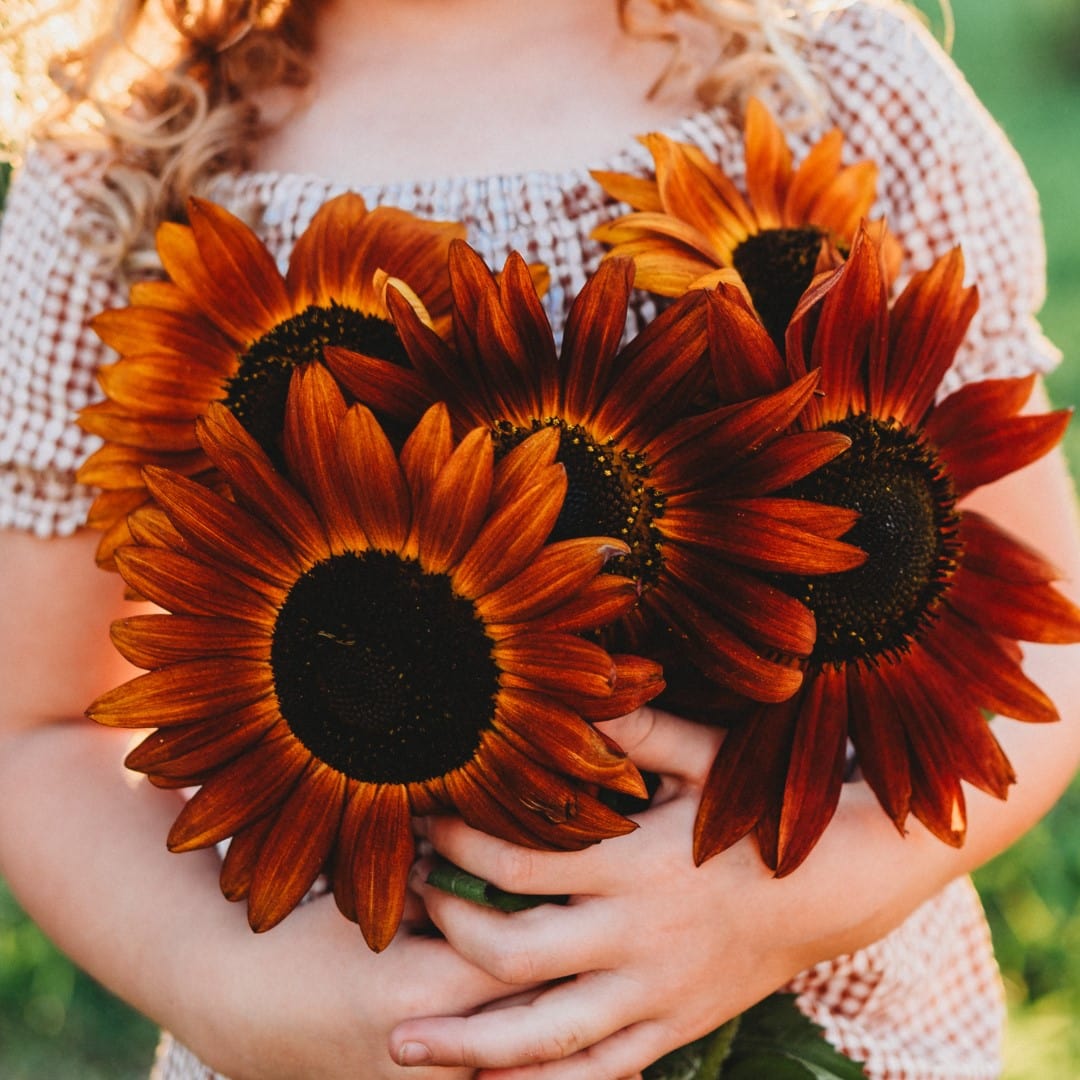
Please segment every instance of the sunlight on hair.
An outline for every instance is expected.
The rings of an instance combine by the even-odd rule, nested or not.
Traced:
[[[57,0],[43,5],[39,0],[6,0],[0,7],[0,160],[15,160],[33,124],[56,106],[61,96],[47,73],[52,56],[74,48],[89,34],[92,23],[93,5],[80,4],[75,0]]]

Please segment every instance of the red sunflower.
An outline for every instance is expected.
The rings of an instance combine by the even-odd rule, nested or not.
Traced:
[[[285,276],[280,273],[270,252],[243,222],[217,205],[194,198],[188,204],[189,225],[166,223],[159,228],[156,245],[169,280],[134,285],[129,306],[98,315],[92,326],[121,357],[98,372],[106,398],[81,412],[80,425],[106,442],[78,471],[81,482],[103,489],[91,508],[88,524],[104,531],[97,559],[110,568],[115,547],[129,539],[125,517],[149,498],[140,472],[144,465],[159,465],[208,480],[211,466],[195,438],[194,420],[214,401],[222,401],[271,454],[275,451],[292,369],[319,360],[326,344],[342,344],[394,361],[402,352],[384,301],[387,283],[409,298],[425,320],[443,330],[448,325],[449,295],[446,265],[448,243],[465,232],[460,225],[422,220],[395,208],[368,209],[360,196],[348,193],[324,203],[295,245]]]
[[[639,287],[666,296],[678,296],[688,290],[727,282],[744,286],[775,341],[780,341],[796,303],[816,272],[836,267],[876,198],[877,166],[869,160],[843,165],[843,133],[834,128],[815,144],[797,169],[782,131],[762,102],[754,99],[748,104],[745,129],[746,198],[724,171],[697,148],[654,133],[641,139],[654,159],[654,180],[610,171],[594,171],[593,176],[610,196],[633,207],[634,211],[598,228],[593,236],[612,247],[611,255],[633,258]]]
[[[966,830],[962,780],[1003,799],[1015,777],[983,710],[1030,722],[1056,720],[1054,704],[1023,674],[1017,641],[1062,643],[1080,640],[1080,611],[1054,589],[1055,569],[988,519],[959,505],[968,493],[1039,458],[1061,439],[1069,414],[1018,415],[1034,384],[1031,378],[990,380],[968,385],[935,405],[936,394],[977,307],[976,289],[963,286],[963,260],[958,250],[913,277],[891,308],[878,245],[866,234],[859,234],[847,264],[805,298],[788,332],[786,356],[781,357],[737,290],[721,287],[713,302],[728,332],[716,336],[715,362],[721,372],[750,356],[758,368],[784,364],[793,378],[819,370],[822,390],[795,422],[801,430],[841,432],[853,441],[850,450],[788,489],[789,497],[846,505],[860,516],[846,539],[867,550],[867,562],[856,569],[822,578],[783,575],[775,583],[814,611],[818,633],[800,692],[779,706],[749,706],[732,724],[713,767],[696,826],[696,857],[701,862],[753,830],[767,864],[781,875],[798,867],[821,836],[838,803],[850,738],[861,771],[885,811],[901,830],[910,813],[946,843],[961,845]]]
[[[537,430],[560,431],[559,459],[567,469],[570,489],[553,534],[560,539],[599,534],[620,537],[630,550],[611,567],[635,580],[642,593],[639,607],[621,624],[636,652],[650,626],[661,625],[711,678],[756,700],[777,701],[790,697],[802,679],[790,656],[807,656],[814,642],[814,621],[803,605],[764,579],[780,570],[811,575],[857,566],[863,552],[836,540],[854,521],[852,513],[773,495],[838,454],[849,444],[846,435],[830,432],[781,435],[815,393],[816,372],[769,394],[697,415],[692,414],[708,373],[707,350],[710,324],[704,292],[693,291],[674,303],[626,346],[621,346],[634,274],[627,260],[607,260],[585,286],[569,312],[561,352],[521,257],[512,254],[501,276],[494,275],[464,242],[454,242],[450,258],[456,349],[429,330],[401,298],[388,298],[410,364],[405,367],[338,349],[327,350],[327,363],[345,389],[379,413],[409,419],[435,400],[446,401],[456,431],[488,426],[502,455]]]
[[[662,687],[658,665],[633,657],[615,657],[581,636],[634,603],[633,582],[600,572],[608,556],[626,551],[620,541],[595,537],[546,543],[566,494],[565,470],[554,462],[559,436],[546,430],[498,462],[487,430],[472,431],[455,447],[444,407],[430,409],[397,455],[367,408],[347,405],[328,373],[315,364],[292,376],[282,446],[291,479],[287,481],[225,406],[214,403],[196,425],[200,447],[227,481],[235,502],[173,471],[147,467],[147,485],[157,502],[132,515],[133,543],[116,551],[118,568],[131,587],[170,613],[131,617],[113,625],[116,647],[147,673],[100,697],[87,712],[101,724],[158,728],[130,754],[127,764],[163,786],[199,786],[169,832],[169,848],[182,852],[233,838],[222,871],[222,890],[231,899],[246,898],[251,927],[262,931],[281,921],[325,871],[343,914],[359,923],[372,949],[385,948],[399,926],[414,847],[410,816],[452,808],[475,827],[525,846],[574,850],[635,827],[592,794],[597,785],[640,797],[645,791],[634,765],[589,723],[641,705]]]

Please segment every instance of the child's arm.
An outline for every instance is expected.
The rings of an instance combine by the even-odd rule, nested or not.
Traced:
[[[4,575],[0,652],[0,871],[31,916],[75,961],[134,1006],[171,1029],[209,1063],[233,1078],[387,1078],[403,1075],[388,1057],[388,1032],[402,1018],[424,1012],[462,1013],[504,993],[503,985],[459,958],[446,944],[405,931],[378,957],[368,950],[357,927],[343,919],[329,896],[302,906],[272,932],[257,936],[248,929],[244,906],[227,903],[218,887],[219,858],[213,849],[177,856],[166,851],[165,838],[182,796],[157,789],[121,767],[129,734],[99,727],[81,717],[93,695],[129,676],[106,636],[110,619],[135,608],[121,599],[121,580],[94,567],[94,536],[42,541],[20,532],[0,531],[0,561]],[[468,1069],[433,1069],[431,1077],[464,1080]]]
[[[482,1073],[485,1079],[618,1080],[718,1025],[817,962],[856,950],[883,936],[951,879],[969,871],[1005,848],[1040,818],[1066,787],[1080,760],[1080,646],[1027,646],[1027,671],[1056,703],[1063,717],[1057,725],[1031,725],[1000,719],[993,726],[1020,779],[1004,802],[967,789],[968,837],[959,851],[942,844],[912,818],[902,839],[863,782],[845,785],[838,812],[806,863],[788,877],[773,880],[748,839],[695,869],[690,857],[690,834],[700,788],[720,734],[647,710],[610,726],[642,767],[669,772],[662,804],[641,815],[638,832],[571,856],[528,852],[494,841],[452,820],[432,820],[429,834],[440,853],[509,891],[576,894],[572,905],[503,916],[416,884],[433,917],[462,954],[509,982],[538,982],[579,974],[579,978],[548,990],[533,1005],[462,1019],[413,1020],[394,1032],[395,1053],[408,1043],[425,1044],[437,1062],[523,1068]],[[1080,589],[1080,537],[1075,500],[1061,454],[1054,454],[1000,482],[964,503],[985,511],[1058,564],[1075,599]]]

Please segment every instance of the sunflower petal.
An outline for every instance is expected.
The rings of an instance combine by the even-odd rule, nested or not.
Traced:
[[[641,140],[653,156],[659,193],[666,212],[689,223],[714,240],[730,244],[731,240],[741,238],[755,228],[754,215],[738,190],[725,174],[694,146],[677,142],[663,135],[647,135]]]
[[[677,632],[685,652],[710,679],[754,701],[782,702],[797,691],[802,682],[802,672],[795,667],[770,658],[752,647],[687,597],[681,597],[679,602],[672,602],[662,589],[653,589],[647,595],[647,601],[665,623]]]
[[[364,199],[356,193],[346,192],[327,201],[318,209],[294,246],[285,280],[293,310],[302,311],[310,305],[325,307],[334,302],[345,304],[356,290],[355,278],[350,272],[352,251],[369,215]]]
[[[362,354],[337,346],[327,346],[324,350],[324,361],[340,385],[357,401],[367,406],[377,413],[414,424],[429,404],[431,396],[423,379],[414,371],[387,360]]]
[[[613,371],[613,363],[625,330],[626,316],[634,274],[633,261],[617,259],[605,259],[575,300],[570,310],[564,332],[562,355],[566,370],[564,395],[566,416],[585,418],[592,415],[608,389]],[[555,405],[558,395],[550,392],[551,407]]]
[[[149,669],[206,656],[233,657],[265,661],[269,659],[270,638],[265,630],[229,618],[155,613],[138,615],[115,621],[111,627],[111,640],[122,656],[137,667]]]
[[[224,616],[267,626],[275,614],[276,606],[267,597],[238,581],[236,577],[196,559],[170,551],[147,548],[127,547],[116,551],[117,566],[126,583],[139,595],[173,612],[188,615]]]
[[[1007,533],[991,520],[978,512],[965,509],[960,516],[958,534],[963,550],[963,566],[979,574],[1021,584],[1047,584],[1061,577],[1061,573],[1033,548]]]
[[[891,666],[883,671],[893,697],[904,716],[905,730],[909,741],[912,784],[911,811],[937,838],[955,848],[962,845],[966,828],[965,800],[946,732],[943,728],[940,707],[948,708],[947,703],[938,703],[928,700],[917,674],[906,664]]]
[[[418,513],[418,545],[420,562],[429,573],[442,573],[457,565],[473,546],[489,512],[494,469],[494,445],[488,431],[480,427],[468,434],[450,456],[428,488]]]
[[[793,160],[782,130],[759,99],[751,98],[747,103],[745,122],[746,183],[749,197],[760,229],[776,229],[786,223],[784,219],[784,196],[791,181]]]
[[[381,551],[399,551],[405,543],[411,522],[412,506],[407,482],[396,455],[386,435],[369,409],[355,404],[345,415],[339,430],[337,468],[330,478],[340,481],[345,503],[372,547]],[[352,529],[340,529],[342,536],[351,535]]]
[[[978,626],[993,627],[996,634],[1017,640],[1055,644],[1066,644],[1080,641],[1080,609],[1052,586],[1044,584],[1018,584],[975,572],[969,567],[964,567],[954,578],[948,597],[949,605],[966,620]]]
[[[207,454],[226,477],[238,501],[274,528],[298,558],[310,563],[318,562],[330,553],[325,532],[309,503],[275,471],[268,458],[226,408],[215,404],[198,422],[199,440]]]
[[[253,745],[281,718],[274,699],[265,698],[230,713],[200,721],[190,725],[162,728],[146,737],[125,759],[125,766],[129,769],[162,777],[180,777],[206,774],[233,759]]]
[[[225,209],[203,199],[191,198],[187,210],[198,258],[192,261],[174,259],[168,247],[160,252],[171,279],[202,302],[213,321],[245,346],[256,340],[293,313],[283,279],[269,251],[248,227]]]
[[[970,688],[971,699],[980,706],[1025,722],[1044,723],[1059,720],[1059,714],[1052,700],[1024,674],[1020,663],[1005,646],[1004,641],[981,627],[958,618],[947,608],[940,615],[941,627],[939,632],[926,637],[923,646],[940,667],[949,671],[958,682]]]
[[[805,527],[779,516],[786,508],[775,509],[766,499],[732,500],[713,511],[702,511],[679,507],[668,509],[663,520],[664,532],[672,539],[695,545],[723,558],[745,567],[771,572],[794,574],[834,573],[861,565],[865,560],[865,553],[852,545],[826,538],[827,528],[814,528],[819,517],[807,515]]]
[[[620,351],[617,393],[613,392],[598,409],[591,426],[594,435],[600,438],[614,437],[631,446],[645,444],[658,428],[680,414],[694,399],[703,386],[707,375],[707,332],[704,293],[696,291],[678,299],[653,319]],[[641,401],[651,402],[647,417],[642,416]]]
[[[634,606],[638,598],[638,589],[636,583],[627,578],[611,574],[603,574],[589,582],[582,590],[573,596],[565,599],[556,607],[544,614],[534,617],[530,622],[531,629],[538,631],[549,631],[577,633],[610,625]]]
[[[121,727],[157,727],[188,723],[222,715],[254,704],[273,692],[269,669],[264,663],[233,658],[210,657],[162,668],[139,676],[97,698],[87,710],[87,715],[102,725]]]
[[[844,137],[840,130],[833,128],[814,144],[797,169],[786,192],[784,217],[787,222],[811,222],[814,204],[833,180],[840,167]]]
[[[488,623],[525,623],[547,613],[575,595],[598,574],[611,557],[630,553],[627,545],[607,538],[588,537],[558,542],[545,546],[529,566],[509,582],[478,600],[476,604],[478,613]]]
[[[1050,414],[1018,416],[1002,420],[994,430],[972,429],[955,438],[939,450],[941,458],[947,467],[959,498],[975,489],[1007,475],[1035,461],[1047,453],[1061,441],[1071,418],[1071,410],[1061,410]]]
[[[338,441],[346,410],[345,400],[337,384],[328,371],[319,363],[294,368],[286,401],[282,446],[289,473],[299,483],[318,514],[335,552],[365,545],[357,542],[350,515],[347,510],[338,473]]]
[[[821,306],[812,352],[814,365],[821,370],[822,397],[810,412],[813,426],[867,411],[871,406],[869,381],[885,356],[888,328],[887,303],[887,284],[881,270],[878,250],[865,231],[860,231],[845,265],[837,275]]]
[[[211,566],[223,563],[226,574],[232,568],[243,572],[245,580],[257,589],[262,582],[286,590],[296,579],[298,568],[288,547],[257,518],[230,501],[223,499],[204,486],[170,471],[148,466],[144,471],[147,487],[193,551],[207,560]]]
[[[352,874],[357,920],[366,941],[373,951],[380,952],[391,943],[403,916],[408,876],[415,850],[408,799],[404,788],[398,785],[379,785],[365,814],[359,821],[354,844]]]
[[[149,418],[166,420],[199,415],[209,401],[224,398],[226,394],[225,380],[216,372],[187,358],[175,362],[166,357],[150,356],[128,357],[116,363],[99,368],[97,374],[99,385],[116,408],[129,410]]]
[[[722,284],[706,294],[708,301],[708,336],[709,354],[718,398],[722,405],[741,402],[783,389],[790,381],[785,361],[780,355],[768,332],[740,290],[733,286]]]
[[[170,830],[168,844],[170,851],[185,851],[212,845],[221,841],[270,812],[277,810],[296,784],[310,760],[310,755],[291,734],[269,737],[210,777],[185,805]]]
[[[639,210],[658,212],[662,210],[662,204],[655,181],[613,171],[599,170],[590,170],[590,174],[609,196],[617,202],[625,203]]]
[[[615,668],[610,656],[603,648],[573,635],[549,633],[527,633],[497,641],[492,653],[502,673],[500,683],[503,687],[533,690],[565,691],[588,697],[605,697],[614,688]]]
[[[694,858],[697,865],[732,846],[755,828],[771,802],[780,803],[798,706],[797,697],[780,706],[754,710],[727,732],[706,780],[694,827]]]
[[[565,471],[559,468],[548,482],[534,485],[500,507],[485,522],[472,546],[453,572],[452,582],[459,595],[477,598],[503,585],[523,569],[533,558],[550,535],[563,505],[567,484]]]
[[[816,623],[813,615],[805,605],[761,578],[715,559],[710,552],[701,552],[679,544],[668,545],[664,562],[673,581],[689,594],[698,597],[701,603],[724,623],[736,627],[740,635],[762,651],[805,657],[812,651],[816,636]]]
[[[541,846],[554,850],[578,850],[607,838],[626,834],[637,828],[636,824],[519,752],[509,743],[501,740],[498,748],[479,757],[470,765],[483,779],[488,790],[518,822],[534,836]]]
[[[193,365],[208,365],[225,377],[235,370],[237,362],[235,348],[210,321],[188,308],[184,311],[141,306],[133,302],[129,307],[105,311],[95,316],[90,323],[93,330],[103,341],[122,356],[163,353],[179,359],[184,358]]]
[[[794,730],[777,837],[776,876],[783,876],[795,870],[807,857],[825,830],[838,805],[844,774],[848,727],[848,701],[844,671],[824,667],[806,681]]]
[[[912,783],[908,744],[903,714],[892,694],[888,680],[882,677],[881,671],[886,665],[849,665],[847,669],[850,732],[858,764],[866,780],[882,807],[902,834],[911,805]]]
[[[1030,398],[1036,382],[1036,375],[1031,374],[1022,377],[998,379],[982,379],[963,385],[936,404],[926,417],[924,430],[928,438],[939,447],[944,447],[973,428],[994,430],[1001,421],[1011,418],[1021,411]]]
[[[914,274],[894,304],[889,316],[890,340],[888,355],[890,368],[886,379],[882,400],[875,404],[875,412],[882,416],[893,416],[901,422],[912,426],[920,424],[933,403],[942,379],[949,368],[978,306],[977,289],[963,287],[964,263],[959,248],[935,261],[931,269]]]
[[[549,696],[521,690],[504,689],[499,693],[494,725],[499,734],[527,757],[567,775],[629,794],[644,797],[646,790],[640,774],[628,757],[575,712]]]
[[[248,922],[257,933],[268,930],[281,921],[303,898],[323,868],[328,856],[341,819],[346,779],[341,773],[313,760],[284,803],[262,845],[251,882],[248,903]]]
[[[449,413],[444,403],[439,402],[429,407],[405,442],[400,455],[401,466],[412,494],[413,507],[420,505],[452,454],[454,448]]]
[[[378,787],[374,784],[349,780],[346,785],[341,822],[332,852],[328,874],[336,905],[344,916],[352,922],[357,922],[356,893],[353,880],[353,868],[356,839],[369,812]]]
[[[249,892],[251,881],[261,848],[262,843],[274,822],[274,816],[269,814],[241,829],[232,837],[222,863],[219,882],[222,893],[229,901],[238,901],[246,898]]]
[[[561,432],[557,426],[541,427],[496,460],[492,491],[492,506],[498,506],[517,498],[519,493],[553,475],[564,466],[556,463],[561,441]]]
[[[563,700],[570,704],[583,718],[593,723],[624,716],[650,701],[664,691],[665,685],[662,664],[637,655],[612,653],[611,658],[615,668],[614,688],[610,694],[601,698],[589,698],[563,694]]]

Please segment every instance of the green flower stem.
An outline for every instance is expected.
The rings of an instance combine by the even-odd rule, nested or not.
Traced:
[[[448,862],[441,861],[428,874],[427,883],[446,892],[483,906],[510,913],[523,910],[547,903],[566,903],[566,896],[526,895],[506,892]]]

